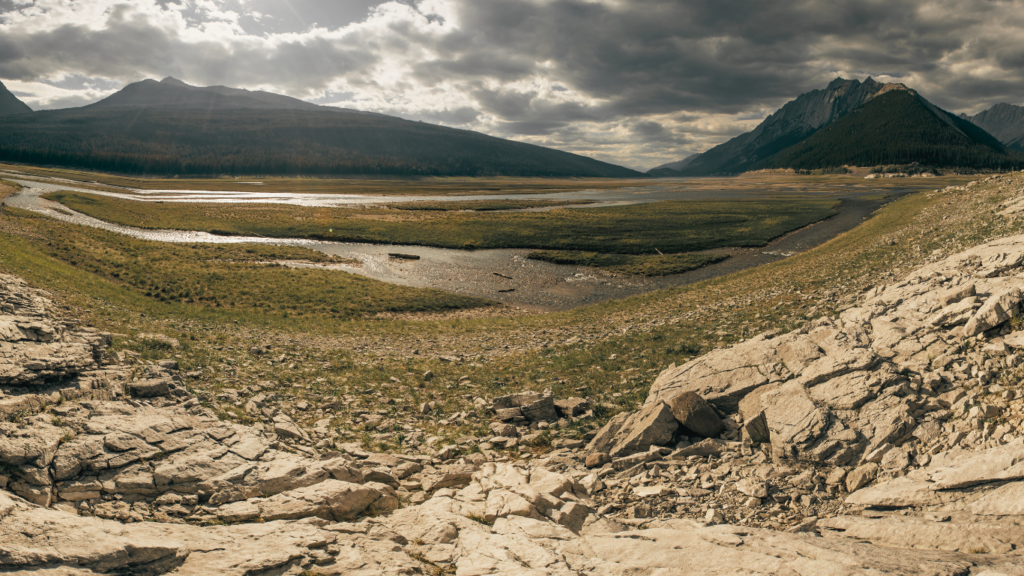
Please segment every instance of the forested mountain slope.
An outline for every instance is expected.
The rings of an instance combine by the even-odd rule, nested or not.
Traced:
[[[378,114],[321,106],[274,94],[219,87],[194,88],[173,79],[135,83],[104,100],[85,107],[0,117],[0,160],[79,167],[125,173],[172,175],[249,174],[495,176],[591,177],[643,177],[639,172],[574,154],[471,132]]]
[[[841,119],[826,126],[805,140],[757,164],[754,168],[783,168],[812,169],[848,165],[867,166],[918,163],[931,166],[964,167],[995,169],[1009,169],[1024,166],[1024,154],[1008,149],[987,132],[967,121],[932,105],[911,90],[897,90],[880,95]]]

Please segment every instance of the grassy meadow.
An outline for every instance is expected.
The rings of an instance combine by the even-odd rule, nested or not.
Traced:
[[[152,203],[74,192],[55,192],[45,197],[95,218],[119,224],[151,229],[199,230],[221,234],[413,245],[461,249],[523,248],[598,252],[608,254],[638,254],[679,253],[731,246],[760,246],[787,232],[833,215],[838,201],[831,199],[709,201],[666,201],[643,204],[585,209],[557,209],[541,212],[484,213],[396,211],[378,208],[316,208],[261,204]]]
[[[0,235],[0,247],[5,265],[34,268],[37,275],[46,275],[46,285],[83,275],[134,296],[131,302],[144,302],[152,312],[162,304],[175,306],[173,313],[231,320],[246,318],[270,325],[311,318],[318,322],[356,319],[384,312],[434,312],[491,305],[488,301],[437,291],[389,284],[346,272],[323,269],[294,269],[284,265],[291,262],[323,264],[351,264],[355,263],[304,248],[241,244],[175,244],[139,240],[111,232],[58,222],[20,209],[4,208],[3,216],[6,226],[19,229],[19,235]]]

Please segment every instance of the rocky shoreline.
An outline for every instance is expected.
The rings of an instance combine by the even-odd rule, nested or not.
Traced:
[[[530,443],[560,422],[590,417],[592,401],[528,392],[481,400],[493,411],[492,434],[477,445],[434,446],[425,454],[378,454],[301,425],[260,397],[244,401],[260,421],[249,426],[222,421],[185,386],[202,374],[181,374],[175,361],[146,362],[107,351],[111,337],[66,319],[43,293],[8,275],[0,281],[0,571],[29,574],[643,574],[1024,574],[1024,399],[1021,395],[1024,281],[1024,236],[999,239],[923,267],[889,284],[872,288],[836,317],[818,319],[791,333],[766,333],[663,370],[639,411],[619,414],[584,442],[556,439],[551,451],[528,458],[509,449]],[[1020,207],[1009,202],[1006,217]]]

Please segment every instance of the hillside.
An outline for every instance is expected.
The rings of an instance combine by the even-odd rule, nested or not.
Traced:
[[[880,576],[1019,574],[1024,536],[1019,523],[1024,402],[1020,396],[1024,336],[1015,320],[1022,299],[1012,280],[1024,272],[1023,175],[1011,174],[896,200],[843,238],[748,273],[569,314],[506,318],[359,321],[350,333],[311,333],[305,320],[287,329],[259,325],[259,314],[246,309],[231,317],[150,297],[148,305],[98,277],[79,258],[68,264],[44,255],[72,225],[7,209],[0,213],[0,248],[6,249],[0,281],[2,465],[0,538],[9,570],[38,574],[385,574],[394,573],[561,574],[693,574],[868,573]],[[211,277],[245,253],[253,265],[280,248],[181,246],[174,249],[207,251]],[[294,274],[305,284],[309,270],[247,265],[253,274]],[[115,244],[148,253],[151,243],[121,238]],[[27,234],[41,225],[55,234]],[[85,245],[106,260],[107,250]]]
[[[758,168],[783,168],[812,169],[848,165],[865,166],[918,163],[931,166],[938,166],[1006,169],[1024,166],[1024,154],[1006,148],[1000,142],[980,128],[932,105],[912,91],[894,90],[878,96],[843,118],[823,128],[805,140],[754,166]]]
[[[973,116],[960,116],[978,126],[999,140],[1005,146],[1019,150],[1024,151],[1024,107],[1004,103],[1000,103],[987,110]]]
[[[803,140],[824,126],[840,118],[880,93],[890,90],[906,88],[901,85],[879,83],[870,78],[862,82],[837,78],[824,89],[804,93],[768,117],[752,131],[736,137],[705,152],[680,171],[682,175],[691,176],[738,173],[784,149]]]
[[[286,175],[293,174],[326,175],[537,176],[552,177],[644,177],[639,172],[570,153],[496,138],[475,132],[444,127],[372,113],[318,106],[280,95],[219,87],[195,88],[172,79],[134,83],[106,99],[86,107],[0,117],[0,160],[77,167],[133,174],[164,175]]]
[[[21,101],[13,94],[0,81],[0,115],[30,113],[32,109]]]

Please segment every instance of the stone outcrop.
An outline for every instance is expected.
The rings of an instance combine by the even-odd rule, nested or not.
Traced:
[[[961,391],[964,383],[987,384],[996,369],[1016,365],[1017,357],[1009,352],[1016,341],[1008,322],[1020,313],[1024,238],[1014,237],[984,245],[922,268],[903,281],[871,291],[858,306],[843,311],[838,318],[822,318],[803,329],[784,335],[764,334],[664,371],[652,385],[644,410],[698,396],[738,420],[739,434],[725,439],[742,439],[753,444],[770,443],[774,458],[851,467],[871,459],[870,455],[909,443],[930,444],[949,430],[949,417],[967,415],[974,420],[998,415],[996,406],[968,406]],[[643,421],[625,423],[628,417],[621,416],[598,434],[601,439],[617,426],[616,438],[642,432]],[[652,444],[632,443],[629,450],[644,451]],[[607,448],[606,442],[593,449]]]
[[[79,327],[72,321],[59,319],[53,312],[51,303],[38,292],[27,287],[22,279],[0,274],[0,386],[14,386],[41,389],[57,381],[74,377],[84,372],[96,369],[101,364],[100,352],[108,342],[108,336],[87,328]],[[10,413],[12,401],[8,400],[0,403],[0,411]]]

